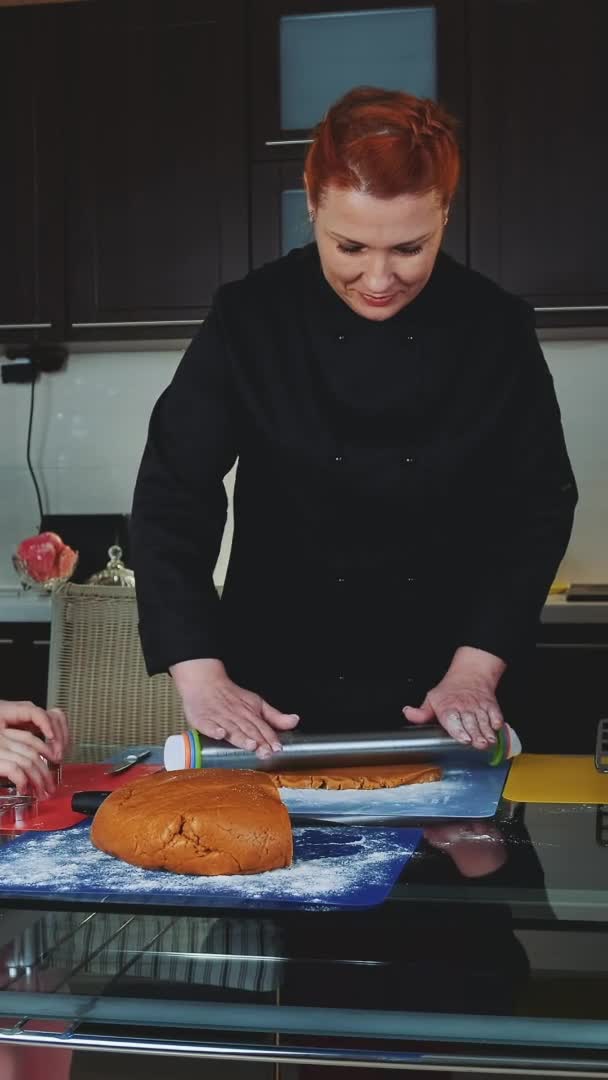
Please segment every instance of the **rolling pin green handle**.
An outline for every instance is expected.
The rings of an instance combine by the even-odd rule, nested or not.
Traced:
[[[202,754],[203,756],[203,750],[199,731],[193,728],[192,733],[194,740],[194,751],[195,755],[193,765],[194,768],[200,769],[203,765]]]
[[[501,764],[506,760],[509,760],[521,753],[522,748],[520,740],[517,734],[506,722],[498,731],[496,744],[489,757],[489,765],[494,766]]]
[[[504,727],[502,727],[498,730],[496,743],[489,757],[489,764],[492,766],[496,766],[500,764],[505,760],[507,747],[507,742],[504,731]]]
[[[73,793],[71,801],[71,807],[72,811],[88,816],[93,816],[105,800],[111,793],[110,791],[92,791],[81,791]]]

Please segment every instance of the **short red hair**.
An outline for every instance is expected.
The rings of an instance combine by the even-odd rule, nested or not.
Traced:
[[[313,141],[306,158],[304,174],[311,204],[316,209],[329,185],[366,192],[380,198],[391,198],[405,193],[420,194],[436,188],[444,206],[449,203],[457,186],[460,170],[460,154],[455,133],[456,121],[435,102],[402,92],[369,87],[357,87],[347,93],[332,106],[313,132]]]

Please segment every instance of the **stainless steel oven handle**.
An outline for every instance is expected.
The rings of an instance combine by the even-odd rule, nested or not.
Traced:
[[[305,138],[301,139],[288,139],[266,140],[264,146],[271,148],[276,148],[284,146],[288,146],[307,145],[312,144],[313,140],[312,138]]]
[[[29,323],[12,323],[0,324],[0,330],[11,330],[48,329],[52,328],[53,323],[49,322],[31,322]]]
[[[101,321],[97,322],[93,321],[75,322],[71,323],[72,329],[93,329],[116,328],[134,328],[161,327],[198,326],[205,320],[203,318],[195,320],[149,320]]]
[[[599,312],[608,311],[608,305],[573,305],[559,306],[539,306],[534,308],[535,311],[540,313],[579,312]]]
[[[537,642],[536,647],[538,649],[567,650],[580,650],[582,649],[594,651],[608,651],[608,642]]]

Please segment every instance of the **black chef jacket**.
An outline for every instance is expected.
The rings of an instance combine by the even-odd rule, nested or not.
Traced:
[[[440,253],[428,283],[412,303],[386,321],[369,321],[349,308],[325,281],[314,243],[220,288],[211,311],[154,410],[134,496],[132,539],[143,649],[150,674],[190,658],[221,657],[235,682],[258,692],[278,708],[301,714],[303,730],[399,726],[402,705],[417,704],[446,671],[456,647],[475,646],[513,663],[531,644],[542,605],[569,539],[577,493],[565,445],[552,380],[536,338],[531,308],[488,280]],[[227,502],[222,480],[237,458],[232,551],[221,601],[211,580],[226,519]]]

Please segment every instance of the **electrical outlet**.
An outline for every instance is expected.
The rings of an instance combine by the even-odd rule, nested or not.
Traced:
[[[19,358],[11,361],[0,366],[1,380],[3,384],[33,384],[38,376],[38,371],[36,367],[29,358]]]
[[[7,359],[11,361],[31,361],[39,373],[53,373],[62,369],[66,362],[68,353],[66,348],[59,344],[29,344],[31,345],[11,346],[5,349]],[[25,379],[26,380],[8,380],[11,381],[33,381]]]

